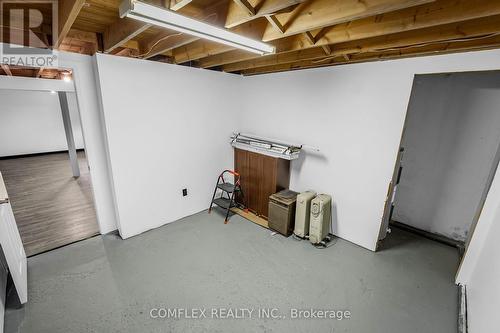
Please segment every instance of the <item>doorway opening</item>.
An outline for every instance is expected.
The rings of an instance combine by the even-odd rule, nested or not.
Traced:
[[[479,217],[500,159],[500,71],[415,75],[411,95],[392,181],[389,190],[379,238],[379,245],[383,244],[391,226],[408,230],[440,242],[458,247],[462,255],[465,250]]]
[[[27,256],[32,256],[100,234],[94,203],[92,184],[86,156],[77,100],[75,91],[0,89],[0,98],[2,105],[0,112],[0,170],[5,183],[16,221]],[[36,79],[62,80],[73,86],[71,69],[52,69],[17,67],[3,65],[0,75]]]

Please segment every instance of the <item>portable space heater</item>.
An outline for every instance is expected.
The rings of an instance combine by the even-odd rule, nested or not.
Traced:
[[[303,238],[309,234],[310,216],[310,211],[311,203],[312,199],[316,196],[316,192],[310,191],[300,193],[297,197],[296,208],[294,234],[299,237]]]
[[[269,216],[268,218],[269,228],[274,230],[288,237],[292,234],[294,227],[296,204],[296,198],[298,193],[290,190],[284,190],[274,194],[269,197]]]
[[[309,230],[309,239],[312,244],[317,244],[324,240],[328,235],[330,230],[331,214],[331,207],[332,199],[330,195],[324,194],[320,194],[311,201],[310,225]]]

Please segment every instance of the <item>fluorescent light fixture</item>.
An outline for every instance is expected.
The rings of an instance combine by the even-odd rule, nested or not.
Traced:
[[[206,23],[193,19],[184,16],[164,8],[158,7],[134,0],[124,0],[120,7],[120,16],[132,18],[138,20],[154,25],[177,31],[237,48],[262,55],[269,54],[276,52],[274,46],[234,33],[222,28],[216,27]]]

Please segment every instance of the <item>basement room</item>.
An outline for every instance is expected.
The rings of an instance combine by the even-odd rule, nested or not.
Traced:
[[[497,311],[500,307],[500,68],[500,0],[28,0],[0,2],[0,333],[216,332],[495,333]]]

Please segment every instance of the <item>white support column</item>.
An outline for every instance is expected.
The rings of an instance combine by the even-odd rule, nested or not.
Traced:
[[[66,92],[59,91],[58,93],[62,114],[65,132],[67,141],[71,167],[72,167],[73,175],[76,179],[80,176],[80,172],[77,157],[76,147],[73,134],[71,123],[69,108]]]

